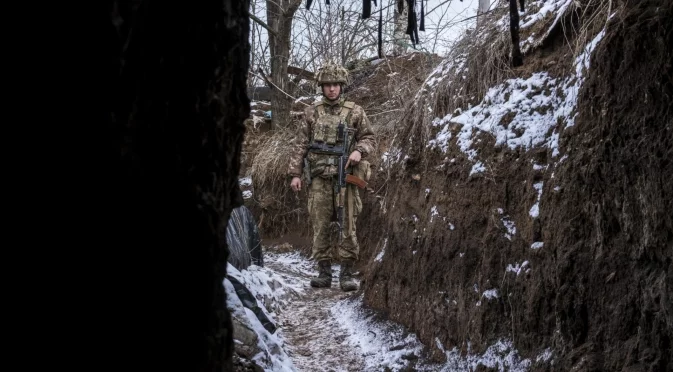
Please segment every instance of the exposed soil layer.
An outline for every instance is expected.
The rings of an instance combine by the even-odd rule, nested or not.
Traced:
[[[673,3],[634,1],[613,1],[616,14],[592,57],[591,66],[579,97],[576,124],[561,131],[560,148],[565,160],[553,159],[547,148],[525,152],[494,146],[494,138],[484,135],[476,146],[488,169],[485,173],[469,176],[471,164],[458,150],[429,159],[439,165],[444,156],[455,159],[438,172],[423,166],[419,159],[407,158],[404,171],[388,180],[386,206],[369,199],[358,228],[362,233],[365,302],[416,332],[425,344],[451,349],[482,351],[501,338],[511,339],[523,357],[532,359],[532,369],[546,369],[549,365],[535,362],[548,349],[552,354],[554,369],[659,371],[673,369],[671,346],[673,338],[673,169],[672,56],[673,35],[669,26],[673,11]],[[542,183],[538,219],[528,213],[538,199],[538,183]],[[516,234],[508,234],[507,220],[516,222]],[[435,346],[434,357],[441,361],[445,354]],[[436,205],[437,215],[428,212]],[[382,260],[370,259],[382,253]]]
[[[556,175],[563,188],[559,194],[547,193],[540,206],[549,212],[543,219],[543,239],[549,242],[555,253],[542,265],[546,274],[541,286],[552,291],[534,293],[540,300],[530,303],[537,306],[553,306],[562,345],[569,351],[569,357],[563,359],[559,368],[566,369],[578,364],[584,369],[664,371],[673,369],[671,343],[673,339],[673,88],[673,32],[670,27],[673,4],[656,1],[626,1],[627,8],[595,53],[595,62],[579,99],[578,126],[565,137],[563,145],[570,150],[568,161],[559,167]],[[550,334],[552,322],[548,321],[547,329]]]

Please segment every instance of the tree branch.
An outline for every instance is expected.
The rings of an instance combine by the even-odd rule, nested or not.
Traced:
[[[275,30],[274,30],[264,22],[254,15],[249,13],[249,17],[254,21],[264,28],[270,33],[274,36],[277,37],[277,34]]]

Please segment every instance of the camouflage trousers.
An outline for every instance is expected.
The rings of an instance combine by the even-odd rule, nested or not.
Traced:
[[[357,187],[348,183],[346,187],[346,196],[344,202],[344,217],[343,242],[338,245],[338,228],[332,217],[338,206],[338,197],[335,193],[335,184],[336,178],[327,178],[317,177],[312,179],[309,191],[308,204],[308,209],[314,232],[313,241],[312,258],[317,261],[328,259],[343,260],[350,259],[357,260],[359,256],[359,245],[357,239],[355,226],[357,218],[362,209],[362,203]],[[353,210],[352,220],[350,211],[351,206]],[[349,225],[351,231],[349,235]]]

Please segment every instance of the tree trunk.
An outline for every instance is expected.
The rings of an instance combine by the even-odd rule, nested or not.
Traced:
[[[406,33],[406,31],[408,20],[408,8],[406,0],[396,0],[397,2],[394,12],[394,31],[393,36],[394,42],[393,55],[397,56],[406,53],[409,37]]]
[[[275,87],[272,87],[271,109],[272,113],[272,129],[276,129],[279,126],[286,126],[290,121],[290,113],[292,104],[292,100],[286,93],[291,94],[289,81],[290,81],[287,70],[289,61],[290,49],[290,41],[293,17],[302,0],[267,0],[267,23],[276,33],[276,35],[269,33],[269,46],[270,54],[271,74],[270,78]]]
[[[163,1],[109,0],[109,10],[100,21],[109,33],[97,45],[106,52],[95,92],[97,115],[89,118],[87,138],[95,148],[81,156],[92,158],[99,155],[96,167],[87,170],[87,183],[81,189],[94,189],[97,196],[80,216],[79,233],[95,236],[87,255],[82,257],[96,274],[77,278],[96,287],[88,295],[89,311],[97,317],[82,338],[95,349],[98,363],[117,370],[175,370],[211,372],[232,370],[233,332],[222,283],[226,274],[228,250],[224,233],[232,209],[243,203],[238,178],[244,127],[250,108],[246,92],[246,81],[249,65],[249,24],[247,0]],[[89,255],[98,252],[105,257],[100,260],[89,260]],[[93,296],[100,293],[105,302],[94,303]]]
[[[477,26],[480,26],[482,21],[482,14],[484,14],[488,10],[490,2],[489,0],[479,0],[477,12]]]
[[[512,66],[517,67],[523,65],[523,57],[520,49],[519,24],[519,16],[517,8],[517,0],[510,0],[510,28],[512,43]]]
[[[252,71],[256,71],[255,65],[256,65],[255,53],[256,49],[256,27],[250,27],[250,42],[251,46],[250,55],[250,66]],[[256,4],[257,0],[251,0],[250,5],[250,14],[256,14]],[[249,76],[247,87],[252,89],[255,85],[255,79]]]

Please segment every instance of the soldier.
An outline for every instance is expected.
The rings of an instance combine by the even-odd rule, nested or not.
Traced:
[[[344,67],[329,64],[320,68],[316,75],[316,80],[322,91],[322,100],[307,108],[297,137],[294,139],[288,172],[291,179],[290,187],[296,192],[302,189],[301,173],[310,175],[308,210],[314,229],[312,259],[318,262],[319,276],[311,280],[310,285],[318,288],[331,287],[332,277],[332,258],[338,258],[341,264],[340,271],[340,288],[345,291],[357,290],[357,285],[352,278],[354,262],[359,259],[359,245],[357,239],[355,225],[358,216],[362,209],[362,203],[358,188],[352,184],[347,184],[344,206],[344,224],[342,232],[343,242],[338,245],[338,234],[333,233],[335,211],[337,196],[335,192],[338,176],[337,162],[334,156],[307,153],[307,148],[315,141],[330,143],[337,139],[337,127],[342,120],[350,128],[354,128],[354,133],[349,140],[349,156],[346,166],[347,172],[366,181],[370,175],[369,162],[363,159],[375,150],[374,133],[364,110],[353,102],[345,100],[342,96],[342,92],[349,79],[348,72]],[[304,169],[304,158],[308,162],[308,169]],[[337,253],[338,257],[333,257],[332,251]]]

